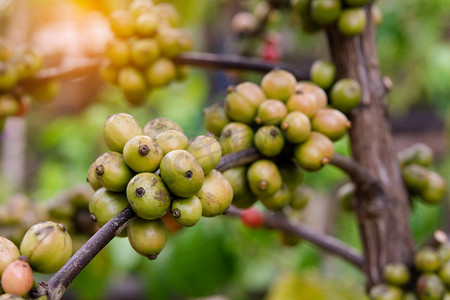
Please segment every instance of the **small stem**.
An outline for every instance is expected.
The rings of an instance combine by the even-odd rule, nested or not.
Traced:
[[[319,233],[300,225],[295,225],[289,222],[289,221],[283,213],[274,213],[272,214],[266,214],[265,219],[266,220],[265,225],[266,228],[279,230],[291,234],[308,241],[331,254],[340,257],[360,269],[363,267],[363,259],[356,249],[355,249],[333,237],[322,233]],[[242,213],[241,209],[232,206],[228,209],[227,216],[239,217]]]
[[[217,170],[222,172],[231,168],[244,165],[252,162],[256,160],[261,157],[261,154],[256,150],[257,149],[253,147],[247,149],[236,152],[223,156],[220,162],[216,168]]]

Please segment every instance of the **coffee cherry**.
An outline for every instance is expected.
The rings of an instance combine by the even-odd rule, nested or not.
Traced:
[[[350,122],[345,115],[336,109],[325,108],[319,110],[313,118],[311,122],[313,130],[321,133],[325,135],[333,141],[337,141],[343,137],[351,126]]]
[[[382,22],[383,16],[381,11],[379,7],[375,5],[372,5],[371,8],[371,16],[376,26],[379,26]]]
[[[292,209],[296,210],[300,210],[304,209],[309,202],[310,202],[313,197],[313,193],[312,189],[306,186],[300,186],[300,185],[295,188],[291,190],[291,195],[289,203],[289,205]]]
[[[120,113],[109,116],[107,119],[104,126],[103,133],[106,144],[111,151],[122,153],[124,146],[128,140],[136,136],[143,134],[143,130],[133,116],[125,113]]]
[[[401,286],[404,285],[409,282],[410,278],[410,274],[408,269],[404,264],[400,263],[390,263],[392,264],[388,264],[384,267],[383,274],[384,278],[386,282],[397,286]]]
[[[262,102],[258,109],[257,114],[254,121],[258,124],[271,125],[275,125],[280,124],[283,119],[287,114],[287,110],[286,105],[282,102],[278,100],[273,99],[269,99]]]
[[[34,281],[33,278],[33,274],[28,259],[24,256],[20,256],[18,259],[8,265],[3,272],[1,278],[1,285],[4,292],[9,294],[24,295],[28,293],[31,289]]]
[[[416,295],[415,293],[411,292],[406,292],[408,293],[404,293],[402,300],[419,300],[419,299]]]
[[[182,51],[181,46],[179,42],[179,38],[180,34],[177,29],[172,28],[168,27],[161,27],[158,31],[155,38],[159,45],[161,50],[162,55],[166,57],[173,57],[178,55]]]
[[[428,175],[429,171],[424,167],[416,164],[412,164],[406,166],[402,168],[402,173],[405,184],[408,188],[410,190],[417,193],[424,189],[426,187],[428,180]]]
[[[231,153],[249,148],[253,146],[253,142],[254,134],[252,129],[247,125],[243,123],[233,122],[226,125],[223,129],[221,133],[219,138],[219,142],[221,146],[223,155]]]
[[[350,6],[362,6],[370,2],[370,0],[344,0],[345,4],[349,5]]]
[[[184,227],[190,227],[196,224],[200,219],[202,215],[202,203],[198,197],[194,195],[188,198],[180,198],[172,201],[171,208],[170,210],[173,218],[180,225]]]
[[[167,231],[161,219],[150,220],[146,220],[139,218],[133,219],[128,227],[128,237],[130,244],[136,252],[152,260],[156,259],[157,255],[161,252],[165,245],[167,240]]]
[[[296,144],[303,142],[307,139],[311,132],[311,124],[310,120],[306,115],[301,112],[297,111],[292,111],[283,119],[280,126],[282,130],[284,137],[290,142]]]
[[[397,287],[391,285],[383,284],[378,284],[370,289],[369,295],[371,300],[402,300],[402,290]]]
[[[233,32],[240,35],[244,35],[252,32],[256,29],[258,22],[258,21],[255,16],[255,15],[249,12],[237,12],[239,13],[235,14],[232,20],[231,24],[231,28]]]
[[[352,8],[350,9],[344,9],[340,15],[338,21],[338,28],[341,33],[347,36],[352,36],[360,34],[366,26],[367,21],[366,12],[361,8]]]
[[[441,244],[438,249],[438,256],[440,261],[444,263],[448,262],[450,259],[450,242],[444,242],[446,243]]]
[[[88,175],[86,178],[86,180],[90,185],[94,191],[95,191],[102,187],[102,186],[98,180],[97,179],[95,173],[95,167],[96,169],[95,162],[91,164],[89,168]]]
[[[294,156],[299,166],[311,172],[319,170],[330,161],[334,154],[334,149],[332,141],[324,135],[318,132],[313,131],[310,135],[306,141],[298,145],[294,150]]]
[[[155,10],[160,19],[164,21],[172,27],[177,27],[180,21],[180,17],[177,10],[175,8],[172,4],[168,3],[159,3],[155,6]]]
[[[38,272],[46,274],[55,272],[63,266],[68,260],[72,254],[72,240],[64,225],[60,223],[59,224],[49,221],[45,221],[36,224],[29,228],[22,240],[20,247],[20,253],[28,258],[33,269]]]
[[[222,214],[231,205],[233,197],[233,191],[231,185],[223,175],[222,173],[216,170],[212,170],[206,177],[203,185],[197,195],[200,200],[202,204],[202,216],[207,217],[213,217],[217,215]]]
[[[271,157],[280,154],[283,149],[285,142],[282,133],[278,127],[271,125],[267,125],[259,128],[255,134],[254,141],[255,146],[259,152],[266,156]]]
[[[194,156],[202,168],[205,175],[206,175],[219,164],[222,156],[222,150],[220,144],[212,135],[208,134],[199,136],[198,136],[191,140],[188,147],[185,149],[189,152]]]
[[[434,160],[434,156],[433,151],[428,145],[421,143],[416,143],[398,152],[397,156],[402,166],[413,164],[417,164],[426,167],[430,166]]]
[[[152,1],[150,0],[133,0],[130,5],[128,9],[134,19],[136,19],[141,15],[152,12],[153,8],[154,10],[154,5]],[[135,31],[139,33],[137,30]]]
[[[189,197],[197,193],[201,188],[205,181],[204,173],[200,165],[192,154],[184,150],[175,150],[166,154],[161,161],[160,168],[161,177],[171,192],[180,197]]]
[[[310,94],[314,96],[316,105],[316,111],[322,108],[326,108],[328,104],[328,98],[326,92],[321,88],[317,85],[311,82],[307,81],[301,81],[297,83],[296,88],[296,93]],[[312,117],[306,113],[309,117]]]
[[[242,223],[248,227],[253,228],[260,228],[264,226],[265,222],[265,217],[263,213],[258,210],[254,208],[247,208],[249,209],[242,210],[242,212],[240,216]]]
[[[148,66],[146,70],[146,76],[148,83],[150,87],[158,87],[167,85],[176,78],[176,68],[173,62],[167,58],[161,57]]]
[[[99,69],[99,74],[102,80],[108,83],[113,85],[117,85],[118,74],[119,72],[119,68],[113,64],[110,60],[106,58],[101,61],[101,63]]]
[[[8,265],[19,258],[20,255],[19,250],[15,244],[13,242],[6,238],[0,236],[0,276]]]
[[[311,67],[310,72],[310,77],[313,82],[323,89],[327,89],[331,87],[334,82],[336,78],[336,72],[337,74],[336,66],[332,62],[323,60],[316,60]]]
[[[438,273],[442,281],[446,286],[450,286],[450,263],[448,260],[441,268]]]
[[[0,300],[23,300],[23,297],[19,296],[20,295],[10,294],[4,294],[0,295]]]
[[[32,99],[35,103],[38,103],[43,104],[48,103],[54,99],[58,93],[59,91],[60,86],[58,81],[56,80],[47,80],[42,82],[41,81],[39,85],[33,85],[26,88],[26,92]]]
[[[247,177],[251,191],[257,196],[260,197],[269,196],[274,194],[281,188],[282,184],[282,180],[280,172],[276,164],[269,160],[262,159],[252,163],[247,171]]]
[[[18,80],[17,76],[16,71],[15,69],[9,66],[8,66],[4,63],[0,62],[0,91],[5,91],[10,89],[16,84]]]
[[[445,195],[447,190],[446,181],[437,173],[430,171],[429,170],[427,178],[427,182],[425,186],[419,193],[419,195],[423,201],[432,204],[436,204],[441,202]]]
[[[438,256],[436,251],[433,249],[429,247],[424,247],[416,253],[414,261],[414,266],[415,264],[416,269],[422,272],[433,272],[439,269],[441,263]]]
[[[153,36],[156,32],[159,26],[160,19],[159,18],[155,13],[149,12],[148,12],[140,14],[135,20],[134,27],[136,33],[140,36],[145,37],[149,37]]]
[[[171,129],[172,130],[167,130],[158,134],[155,138],[155,142],[160,146],[164,155],[174,150],[185,150],[189,144],[189,139],[181,132],[177,130]]]
[[[130,59],[130,48],[127,41],[120,39],[116,38],[112,38],[107,41],[105,48],[105,56],[110,60],[112,64],[118,67],[125,67],[129,63]]]
[[[323,26],[331,24],[337,20],[341,12],[341,0],[312,0],[311,5],[311,15],[313,20],[318,24]]]
[[[252,206],[257,200],[257,199],[252,193],[248,185],[247,176],[247,166],[241,166],[239,167],[235,167],[230,169],[223,172],[223,174],[228,181],[231,185],[233,190],[233,197],[232,204],[239,208],[248,208]]]
[[[177,130],[183,133],[183,129],[177,124],[165,118],[159,117],[161,118],[156,118],[150,121],[145,125],[144,130],[144,134],[152,138],[153,139],[155,139],[158,134],[165,131],[173,129],[173,130]]]
[[[138,67],[144,67],[157,60],[160,55],[160,48],[158,43],[156,40],[149,38],[141,39],[135,41],[131,44],[130,55],[132,63]]]
[[[170,194],[161,177],[152,173],[139,173],[130,180],[127,186],[126,193],[129,202],[135,213],[140,217],[144,219],[151,220],[162,217],[170,208]]]
[[[232,119],[241,122],[248,123],[252,123],[257,113],[258,108],[261,103],[266,99],[265,95],[262,89],[257,85],[253,83],[249,82],[244,82],[234,87],[230,88],[225,101],[225,108],[227,116]]]
[[[348,182],[340,187],[337,192],[336,194],[341,208],[345,211],[350,212],[354,211],[353,204],[353,200],[355,193],[355,186],[352,182]]]
[[[286,185],[282,184],[282,185],[273,195],[265,196],[259,196],[259,198],[262,203],[267,209],[275,211],[281,210],[286,206],[289,204],[291,197],[291,193],[287,187]]]
[[[134,32],[134,20],[130,12],[125,10],[114,10],[110,17],[110,25],[113,32],[119,37],[126,38],[132,36]]]
[[[190,33],[186,30],[182,29],[177,29],[177,31],[175,33],[178,43],[180,47],[181,51],[190,51],[193,49],[194,43],[193,38]]]
[[[204,119],[204,123],[205,129],[209,132],[213,133],[215,136],[219,136],[221,132],[226,125],[232,121],[229,118],[226,114],[224,106],[217,102],[212,105],[203,109]]]
[[[361,99],[361,90],[360,86],[358,82],[352,79],[341,79],[334,84],[331,90],[330,94],[331,104],[337,109],[344,113],[348,113],[360,103]]]
[[[108,221],[129,205],[126,195],[123,193],[110,192],[104,188],[99,188],[94,194],[89,202],[89,211],[91,216],[100,227],[104,226]]]
[[[292,247],[297,245],[303,240],[297,236],[287,232],[283,231],[277,231],[277,236],[279,241],[282,245]]]
[[[297,111],[305,114],[308,118],[312,118],[316,113],[319,108],[316,102],[316,98],[314,94],[310,93],[306,93],[298,91],[290,97],[287,102],[286,106],[289,112]]]
[[[121,192],[126,190],[126,187],[129,181],[134,175],[133,171],[128,167],[123,158],[123,155],[117,152],[106,152],[97,158],[95,162],[95,171],[96,177],[100,184],[108,190],[115,192]]]
[[[442,299],[445,293],[445,287],[438,275],[431,273],[425,273],[420,276],[417,280],[416,285],[416,290],[418,295],[421,300],[438,300]]]
[[[296,87],[296,80],[294,76],[290,72],[280,69],[276,69],[266,74],[263,78],[261,82],[261,86],[267,98],[276,99],[281,101],[286,102],[291,95],[295,93]]]
[[[42,66],[43,61],[41,56],[35,52],[29,49],[23,51],[16,56],[11,59],[12,66],[15,70],[17,76],[17,80],[24,80],[29,78],[33,76]]]
[[[123,156],[125,161],[128,166],[136,172],[155,172],[159,167],[161,161],[164,155],[163,151],[159,145],[151,138],[143,135],[139,135],[128,140],[123,149]]]
[[[146,89],[146,84],[144,76],[141,71],[135,68],[131,67],[125,67],[120,70],[118,74],[118,86],[122,88],[124,92],[137,93],[143,93]]]
[[[278,164],[279,169],[283,180],[283,183],[287,185],[287,186],[290,190],[294,190],[296,188],[302,183],[303,179],[303,172],[302,170],[294,160],[290,159],[289,159]]]

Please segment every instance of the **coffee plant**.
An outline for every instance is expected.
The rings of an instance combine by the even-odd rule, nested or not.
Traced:
[[[163,259],[163,255],[176,232],[195,231],[201,223],[235,217],[252,235],[276,233],[279,246],[290,247],[310,243],[348,263],[365,277],[365,295],[373,300],[450,300],[450,246],[447,229],[437,230],[423,243],[414,240],[413,224],[416,206],[427,205],[443,209],[447,193],[446,175],[437,173],[437,160],[431,147],[421,141],[395,152],[386,97],[393,85],[389,77],[381,76],[376,43],[376,32],[383,19],[379,8],[370,0],[305,0],[217,1],[219,14],[224,10],[227,27],[222,33],[233,37],[235,54],[193,52],[195,34],[180,28],[194,1],[187,1],[184,6],[176,1],[132,0],[108,12],[108,23],[111,36],[105,39],[103,51],[87,62],[70,66],[46,65],[51,59],[28,46],[16,50],[5,42],[0,43],[0,126],[5,148],[14,130],[11,125],[17,118],[36,117],[58,93],[60,80],[78,80],[95,72],[121,101],[113,101],[107,118],[100,120],[102,131],[94,133],[97,139],[101,135],[102,146],[87,142],[90,152],[98,155],[84,172],[87,181],[65,189],[44,203],[33,201],[23,188],[0,203],[0,299],[61,299],[71,284],[114,238],[128,240],[130,247],[151,265]],[[159,108],[151,99],[173,97],[171,88],[188,89],[174,81],[189,81],[199,75],[186,69],[191,66],[208,69],[232,70],[233,84],[220,88],[218,99],[203,107],[204,134],[190,135],[191,129],[175,119],[152,115]],[[327,202],[328,211],[340,210],[355,217],[362,251],[341,240],[306,224],[305,216],[315,210],[316,192],[309,177],[322,181],[338,203]],[[281,61],[289,56],[290,37],[285,28],[289,27],[296,35],[323,34],[328,44],[329,57],[319,57],[298,65]],[[324,175],[330,165],[342,171],[349,179],[337,189],[332,188]],[[252,299],[323,299],[307,293],[269,298],[266,294]],[[71,142],[66,144],[60,156],[74,152]],[[192,260],[191,245],[185,245],[187,254],[182,260]],[[171,101],[173,110],[179,105],[186,114],[190,107]],[[340,154],[344,143],[348,143],[351,155]],[[26,172],[35,173],[36,163],[26,167]],[[218,36],[206,35],[200,45]],[[103,6],[76,1],[81,6]],[[69,176],[69,168],[56,177]],[[213,5],[198,4],[211,10],[212,19]],[[174,293],[172,299],[186,299]],[[261,74],[252,76],[238,70]],[[188,93],[183,89],[180,103]],[[226,44],[227,38],[218,37]]]

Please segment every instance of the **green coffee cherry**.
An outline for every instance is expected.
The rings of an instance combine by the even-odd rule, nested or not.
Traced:
[[[319,110],[313,118],[311,122],[313,130],[321,133],[325,135],[333,141],[336,141],[340,139],[346,134],[348,129],[351,127],[351,123],[344,114],[339,111],[335,109],[329,108],[325,108]]]
[[[45,221],[36,224],[29,228],[22,240],[20,247],[20,253],[28,258],[33,269],[38,272],[46,274],[55,272],[63,266],[68,260],[72,254],[72,240],[64,225],[60,223],[59,224],[49,221]]]
[[[361,93],[361,88],[358,82],[352,79],[341,79],[334,84],[331,90],[330,94],[331,104],[337,109],[344,113],[348,113],[354,108],[359,105],[362,96]]]
[[[233,197],[232,204],[239,208],[245,209],[250,207],[258,200],[252,193],[248,185],[247,176],[246,177],[247,171],[247,166],[241,166],[239,167],[235,167],[231,169],[224,171],[223,174],[228,181],[231,185],[233,190]]]
[[[282,134],[279,128],[275,126],[271,125],[267,125],[261,127],[256,131],[254,139],[254,143],[259,152],[266,156],[271,157],[280,154],[283,149],[285,142]]]
[[[388,264],[384,267],[383,274],[384,278],[386,282],[397,286],[401,286],[406,284],[409,282],[410,278],[410,273],[408,269],[404,264],[400,263],[390,263],[392,264]]]
[[[173,28],[167,27],[160,27],[157,32],[155,38],[160,46],[162,55],[166,57],[173,57],[178,55],[181,51],[181,46],[178,42],[178,30]]]
[[[192,154],[184,150],[175,150],[166,154],[162,159],[160,167],[161,177],[171,192],[180,197],[189,197],[197,193],[204,183],[204,173],[200,165]]]
[[[337,20],[341,12],[341,0],[312,0],[311,5],[311,15],[313,20],[318,24],[323,26],[331,24]]]
[[[249,82],[245,82],[233,87],[229,88],[227,96],[225,100],[225,108],[227,116],[233,120],[246,123],[252,123],[257,113],[258,108],[261,103],[267,99],[262,89],[257,85],[253,83]]]
[[[130,4],[128,9],[133,17],[135,19],[144,14],[152,12],[154,9],[154,5],[152,1],[142,0],[135,0],[130,3]],[[138,32],[139,33],[140,32],[136,30],[136,32]]]
[[[361,8],[350,8],[348,9],[344,9],[340,15],[337,23],[339,31],[343,34],[347,36],[352,36],[360,34],[366,26],[367,21],[366,12]]]
[[[263,205],[268,209],[276,211],[281,210],[286,206],[289,204],[291,197],[291,193],[287,187],[287,186],[283,184],[273,195],[265,196],[263,196],[259,198]]]
[[[445,293],[445,287],[438,275],[431,273],[425,273],[418,278],[416,282],[416,291],[419,296],[420,300],[438,300],[442,299]]]
[[[277,231],[278,238],[281,244],[283,245],[292,247],[298,245],[301,241],[302,239],[295,235],[288,233],[284,231]]]
[[[291,191],[297,188],[302,183],[303,179],[303,172],[302,170],[294,160],[288,159],[290,160],[284,161],[278,164],[278,165],[283,181]]]
[[[433,249],[429,247],[424,247],[416,253],[414,261],[414,266],[415,264],[416,269],[422,272],[433,272],[439,269],[441,263],[439,259],[437,252]]]
[[[353,200],[355,193],[355,186],[352,182],[348,182],[340,187],[337,192],[336,194],[341,208],[345,211],[351,212],[354,211],[353,204]]]
[[[171,129],[160,133],[155,137],[155,141],[161,148],[164,155],[172,151],[177,150],[184,150],[188,147],[189,143],[189,139],[181,132],[177,130]]]
[[[162,217],[170,208],[170,194],[161,177],[152,173],[139,173],[131,179],[127,186],[126,193],[129,202],[135,213],[143,219],[152,220]]]
[[[19,250],[17,247],[13,242],[6,238],[0,236],[0,254],[1,252],[0,259],[0,277],[3,272],[4,269],[11,263],[19,258],[20,254]]]
[[[263,78],[261,82],[261,87],[265,94],[267,98],[276,99],[281,101],[286,102],[291,95],[295,93],[296,85],[297,82],[295,77],[289,72],[281,69],[276,69],[266,74]]]
[[[176,9],[172,4],[168,3],[158,3],[155,8],[158,15],[161,19],[172,27],[177,27],[180,21],[180,17],[177,10]]]
[[[297,186],[295,189],[291,190],[291,195],[289,203],[289,205],[292,209],[296,210],[300,210],[304,209],[309,202],[310,202],[313,197],[314,193],[312,189],[306,186]]]
[[[271,125],[275,125],[280,124],[283,119],[288,113],[286,105],[282,102],[278,100],[273,99],[269,99],[262,102],[258,109],[257,114],[254,121],[258,124]]]
[[[412,292],[408,292],[404,294],[402,300],[419,300],[419,299],[416,295],[416,294]]]
[[[218,141],[210,134],[198,136],[191,140],[188,147],[185,149],[193,155],[202,168],[205,175],[206,175],[219,164],[222,156],[222,150],[220,145]]]
[[[421,191],[426,187],[428,180],[428,175],[429,171],[424,167],[420,165],[415,164],[411,164],[404,167],[402,169],[403,180],[408,188],[410,190],[417,193]]]
[[[160,50],[158,42],[156,40],[149,38],[144,39],[140,39],[135,41],[131,44],[131,52],[130,54],[132,63],[138,67],[144,67],[155,61],[160,55]]]
[[[328,98],[326,92],[321,88],[317,85],[311,82],[307,81],[301,81],[297,83],[296,88],[296,92],[299,93],[308,94],[312,95],[315,99],[316,106],[316,110],[327,107],[328,102]],[[310,117],[308,114],[307,115]]]
[[[134,20],[132,16],[129,11],[123,10],[114,10],[110,17],[110,25],[113,32],[119,37],[126,38],[132,36],[134,32]]]
[[[336,79],[336,72],[337,74],[336,66],[332,62],[324,60],[316,60],[311,67],[310,72],[310,77],[313,82],[323,89],[327,89],[330,88]]]
[[[300,167],[311,172],[320,170],[324,166],[330,161],[334,154],[334,149],[332,141],[324,135],[318,132],[313,131],[310,135],[306,141],[299,145],[294,149],[294,156],[296,160]]]
[[[370,0],[345,0],[344,3],[350,6],[362,6],[370,2]]]
[[[101,188],[95,192],[89,203],[89,211],[91,214],[91,218],[101,227],[103,226],[112,218],[129,205],[127,198],[125,193],[117,193],[109,191],[104,188]]]
[[[301,112],[297,111],[293,111],[289,113],[282,121],[280,126],[282,130],[284,137],[290,142],[296,144],[303,142],[307,139],[311,132],[311,124],[310,120],[307,115]]]
[[[194,195],[188,198],[180,198],[172,201],[171,208],[171,213],[175,221],[181,226],[186,227],[190,227],[196,224],[200,219],[202,215],[202,203],[198,197]]]
[[[446,242],[442,244],[441,244],[438,249],[438,254],[440,261],[444,263],[450,261],[450,242]]]
[[[417,164],[426,167],[430,166],[434,160],[434,156],[433,151],[428,145],[421,143],[416,143],[398,152],[397,156],[402,166],[405,166],[411,164]]]
[[[438,275],[439,273],[440,278],[442,281],[447,287],[450,286],[450,261],[447,261],[446,263],[442,265],[441,270],[440,268]]]
[[[130,93],[137,94],[141,95],[146,89],[146,85],[145,78],[141,71],[133,67],[124,67],[119,71],[118,76],[118,86],[120,86],[124,92]]]
[[[133,171],[129,168],[125,162],[121,153],[111,151],[104,153],[96,159],[95,164],[95,175],[99,183],[104,187],[110,191],[117,192],[125,191],[127,185],[129,181],[134,175]]]
[[[134,28],[136,32],[139,36],[145,37],[149,37],[153,36],[156,32],[159,26],[159,17],[155,14],[149,11],[150,12],[143,13],[141,14],[135,19]]]
[[[289,112],[297,111],[305,114],[308,118],[312,118],[316,113],[319,108],[316,102],[316,96],[311,93],[306,93],[298,91],[290,97],[287,102],[286,106]]]
[[[107,119],[104,126],[103,133],[106,144],[111,151],[122,153],[125,143],[130,139],[136,136],[143,134],[143,130],[133,116],[125,113],[120,113],[109,116]]]
[[[159,87],[168,85],[170,82],[176,78],[176,68],[173,62],[169,58],[161,57],[152,63],[147,67],[145,72],[147,81],[150,87]]]
[[[9,67],[5,64],[1,62],[0,63],[0,91],[5,91],[10,89],[16,84],[18,80],[16,72],[14,68],[10,67]]]
[[[370,289],[369,295],[371,300],[402,300],[402,290],[397,287],[385,284],[378,284]]]
[[[203,185],[197,195],[201,202],[202,206],[202,216],[207,217],[213,217],[217,215],[222,214],[231,205],[233,197],[233,190],[231,185],[222,173],[214,169],[206,176]]]
[[[427,182],[425,186],[419,193],[419,195],[423,201],[431,204],[435,204],[440,203],[443,199],[447,191],[446,182],[442,176],[435,172],[429,171],[427,178]]]
[[[274,194],[281,188],[282,184],[282,180],[280,172],[276,164],[269,160],[262,159],[252,163],[247,171],[247,177],[251,191],[257,196],[260,197],[270,196]]]
[[[160,146],[151,138],[143,135],[139,135],[132,138],[126,143],[123,149],[123,156],[126,164],[136,172],[154,172],[158,169],[164,154]]]
[[[173,129],[173,130],[177,130],[183,133],[183,129],[177,124],[165,118],[159,117],[161,118],[156,118],[148,122],[145,126],[143,130],[145,135],[149,136],[153,139],[155,139],[158,134],[165,131]]]
[[[105,48],[105,56],[110,60],[112,64],[118,67],[125,67],[129,63],[130,59],[130,48],[127,41],[120,39],[116,38],[112,38],[107,41]]]
[[[226,114],[224,106],[217,102],[212,105],[203,109],[204,117],[204,123],[205,129],[209,132],[213,133],[215,136],[219,136],[223,129],[227,124],[231,122],[231,121]]]
[[[221,146],[223,155],[231,153],[249,148],[253,146],[253,139],[254,135],[253,131],[250,126],[243,123],[233,122],[226,125],[223,129],[220,135],[219,142]]]
[[[95,167],[96,169],[95,162],[91,164],[89,168],[88,175],[86,178],[86,180],[90,185],[94,191],[95,191],[102,187],[102,186],[98,180],[97,179],[95,173]]]
[[[146,220],[139,218],[133,219],[128,227],[128,237],[130,244],[136,252],[152,260],[156,259],[158,254],[161,252],[165,245],[167,240],[167,231],[161,219],[150,220]]]

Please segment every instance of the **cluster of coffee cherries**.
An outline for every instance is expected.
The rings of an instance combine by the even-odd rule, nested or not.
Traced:
[[[39,103],[46,102],[54,96],[57,87],[53,81],[43,82],[39,85],[34,85],[26,81],[34,76],[42,67],[43,60],[41,56],[31,49],[24,49],[13,51],[4,43],[0,43],[0,128],[2,128],[7,117],[10,116],[23,116],[27,111],[30,105],[30,98]]]
[[[440,203],[445,196],[447,190],[445,179],[437,173],[429,169],[433,162],[434,158],[433,151],[426,145],[422,143],[417,143],[399,152],[398,155],[399,162],[402,168],[403,180],[411,195],[415,195],[417,196],[426,203],[435,204]]]
[[[400,263],[391,263],[386,265],[384,269],[384,283],[374,286],[370,291],[370,299],[375,300],[450,300],[450,243],[446,242],[441,244],[436,248],[426,246],[416,252],[414,260],[414,266],[410,268],[404,264]]]
[[[340,32],[346,36],[354,36],[360,34],[366,26],[367,20],[367,16],[363,6],[371,2],[368,0],[292,0],[291,4],[294,10],[300,17],[303,31],[310,33],[314,33],[328,25],[335,24]],[[375,6],[371,6],[371,15],[376,25],[381,24],[382,16],[380,10]]]
[[[263,78],[260,85],[250,82],[244,82],[229,88],[224,106],[216,104],[204,110],[206,129],[218,136],[223,154],[227,154],[255,146],[264,157],[248,166],[231,169],[224,172],[234,188],[234,204],[239,207],[250,207],[258,198],[270,210],[280,210],[297,197],[297,188],[302,180],[302,169],[313,172],[319,170],[330,161],[334,154],[333,142],[343,137],[350,126],[350,122],[344,114],[335,109],[327,107],[327,95],[323,89],[310,82],[297,82],[294,76],[287,71],[278,69],[267,73]]]
[[[69,259],[72,254],[72,241],[70,236],[63,224],[50,221],[44,221],[31,226],[25,234],[18,248],[13,242],[6,238],[0,236],[0,262],[1,288],[4,295],[0,295],[0,299],[11,299],[9,300],[23,299],[22,296],[26,296],[32,288],[34,283],[33,275],[33,271],[45,274],[53,273],[60,269]]]
[[[110,25],[115,36],[108,40],[105,47],[105,57],[100,68],[100,74],[103,80],[121,88],[126,100],[133,105],[141,105],[149,91],[155,88],[168,85],[172,80],[183,78],[186,72],[185,68],[176,66],[172,59],[183,51],[191,50],[193,43],[191,36],[184,30],[176,28],[179,22],[179,16],[174,6],[168,3],[161,3],[155,4],[150,0],[135,0],[130,5],[128,10],[118,10],[113,12],[110,17]]]
[[[166,227],[161,219],[168,211],[179,226],[188,227],[195,225],[202,217],[212,217],[222,214],[230,206],[233,196],[233,191],[229,182],[216,168],[222,158],[222,151],[220,145],[212,135],[201,135],[190,140],[185,136],[181,127],[175,123],[165,118],[157,118],[148,122],[143,129],[130,114],[120,113],[107,117],[103,132],[106,145],[111,150],[99,156],[89,169],[87,180],[96,191],[89,203],[90,216],[101,226],[129,205],[137,215],[122,235],[127,236],[131,245],[138,253],[151,259],[155,259],[165,245],[167,237]]]

